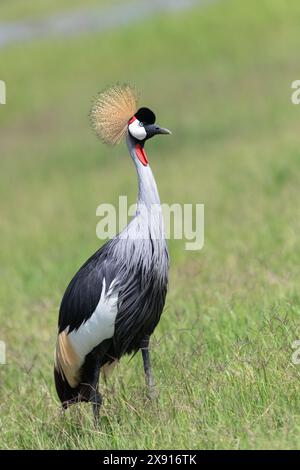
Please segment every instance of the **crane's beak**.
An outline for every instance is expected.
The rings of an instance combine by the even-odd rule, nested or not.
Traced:
[[[156,135],[163,134],[172,134],[171,131],[165,128],[163,128],[155,124],[147,124],[144,126],[147,134],[146,140]]]
[[[168,129],[157,126],[155,126],[156,130],[156,132],[154,133],[159,134],[167,134],[172,135],[172,132],[169,130]]]
[[[164,127],[159,127],[159,132],[156,133],[159,134],[168,134],[172,135],[172,132],[167,129]]]

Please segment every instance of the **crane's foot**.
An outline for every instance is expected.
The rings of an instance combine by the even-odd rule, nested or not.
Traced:
[[[158,391],[154,383],[153,382],[151,386],[148,386],[147,393],[147,398],[151,401],[156,401],[154,400],[158,399],[159,395]]]

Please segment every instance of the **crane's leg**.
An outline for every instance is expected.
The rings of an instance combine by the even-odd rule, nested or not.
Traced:
[[[98,392],[93,396],[92,402],[94,421],[95,425],[97,425],[99,421],[99,415],[101,406],[103,401],[102,398],[101,394]]]
[[[148,334],[141,342],[141,349],[142,353],[144,370],[145,374],[146,384],[148,388],[148,397],[152,400],[156,398],[157,396],[154,383],[151,366],[149,348],[150,337]]]
[[[99,414],[101,406],[103,401],[102,396],[99,392],[98,388],[99,386],[99,379],[101,367],[110,359],[110,354],[109,356],[108,351],[112,343],[111,339],[107,339],[109,340],[105,340],[90,353],[86,357],[84,365],[84,374],[82,378],[82,389],[81,394],[85,397],[85,401],[92,403],[93,414],[94,418],[95,425],[97,425],[99,420]]]
[[[99,379],[101,367],[109,360],[111,356],[108,352],[112,344],[112,340],[108,339],[103,341],[94,351],[87,356],[86,361],[86,370],[88,374],[88,383],[90,386],[89,395],[89,399],[88,401],[92,403],[92,405],[94,420],[95,425],[97,425],[99,420],[99,414],[101,406],[103,401],[102,396],[99,392]]]
[[[102,397],[98,390],[100,369],[100,363],[93,357],[89,357],[86,363],[88,370],[83,379],[80,391],[80,395],[85,398],[83,400],[92,403],[92,407],[95,425],[98,423],[99,418],[99,414],[102,403]]]
[[[101,363],[98,363],[95,369],[94,374],[93,381],[91,385],[91,391],[89,400],[92,404],[92,405],[94,420],[95,425],[97,425],[99,420],[99,416],[100,410],[103,400],[98,388],[99,386],[100,364]]]

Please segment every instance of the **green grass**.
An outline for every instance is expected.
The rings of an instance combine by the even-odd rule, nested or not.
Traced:
[[[298,24],[300,5],[295,1],[263,0],[250,3],[230,0],[177,15],[162,16],[139,25],[100,35],[14,46],[1,50],[1,78],[7,81],[7,105],[0,108],[1,173],[0,190],[1,229],[0,275],[1,339],[7,343],[7,365],[0,367],[0,448],[116,449],[133,448],[192,448],[211,449],[300,448],[300,368],[291,363],[292,342],[300,337],[299,318],[300,149],[299,125],[300,107],[290,104],[291,82],[299,77]],[[201,202],[205,204],[205,246],[201,252],[186,252],[182,241],[170,240],[171,276],[167,306],[152,341],[153,366],[160,395],[156,403],[147,402],[143,378],[141,358],[123,359],[107,385],[103,385],[105,400],[99,429],[93,428],[89,406],[79,406],[62,416],[53,386],[52,365],[59,303],[67,283],[78,267],[99,245],[95,232],[97,221],[95,210],[100,202],[117,202],[119,194],[127,194],[133,202],[136,195],[136,177],[125,147],[106,148],[98,142],[90,131],[87,116],[91,98],[99,88],[118,81],[134,81],[142,93],[142,102],[156,110],[159,123],[173,130],[174,137],[154,140],[148,143],[148,152],[163,202]]]

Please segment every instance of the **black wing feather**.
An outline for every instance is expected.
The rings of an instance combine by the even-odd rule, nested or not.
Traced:
[[[109,264],[106,258],[107,251],[109,246],[109,242],[104,245],[88,259],[75,275],[69,284],[65,292],[61,303],[58,322],[59,332],[63,331],[68,327],[70,332],[79,328],[81,324],[88,320],[94,311],[100,299],[101,295],[103,279],[105,276],[108,287],[113,277]]]

